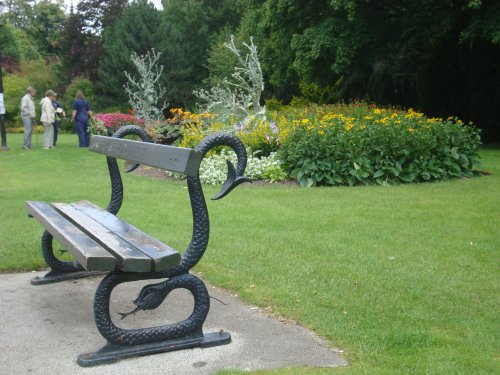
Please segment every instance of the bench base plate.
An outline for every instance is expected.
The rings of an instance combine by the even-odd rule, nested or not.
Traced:
[[[54,283],[69,280],[105,275],[110,272],[104,271],[86,271],[72,272],[66,273],[55,271],[49,271],[45,276],[41,277],[36,277],[31,280],[31,285],[40,285]]]
[[[85,353],[78,356],[77,363],[83,367],[88,367],[103,364],[116,362],[122,359],[172,351],[197,347],[203,348],[227,344],[231,342],[231,335],[227,332],[221,331],[206,334],[199,336],[193,336],[185,338],[128,347],[126,346],[120,346],[108,343],[102,348],[95,352]]]

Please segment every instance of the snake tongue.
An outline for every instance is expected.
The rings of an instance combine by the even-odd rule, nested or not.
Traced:
[[[118,313],[121,317],[121,320],[125,319],[128,316],[134,314],[138,311],[141,310],[141,307],[136,307],[135,309],[131,311],[126,313],[122,313],[118,312]]]

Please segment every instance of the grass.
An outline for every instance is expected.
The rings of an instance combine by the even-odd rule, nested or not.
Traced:
[[[500,151],[490,149],[482,151],[483,169],[492,172],[490,176],[428,184],[419,184],[390,187],[324,188],[306,189],[278,186],[257,187],[241,186],[221,201],[208,203],[212,221],[211,241],[206,254],[197,268],[206,280],[236,292],[245,300],[311,328],[334,346],[342,348],[351,365],[341,369],[281,369],[268,374],[390,374],[397,373],[478,374],[499,373],[499,280],[498,265],[500,242]],[[0,154],[0,270],[29,270],[43,267],[39,246],[41,228],[37,221],[26,218],[23,204],[24,200],[65,201],[88,199],[104,206],[109,198],[109,183],[104,156],[77,149],[76,135],[63,135],[59,146],[52,150],[20,150],[21,135],[9,135],[10,152]],[[134,174],[124,177],[125,199],[120,216],[176,248],[183,249],[189,240],[191,215],[186,188],[183,183],[148,179]],[[207,196],[217,190],[209,186]]]

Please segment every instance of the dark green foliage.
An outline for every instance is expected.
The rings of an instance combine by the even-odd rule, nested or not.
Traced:
[[[103,46],[104,50],[98,74],[100,79],[97,84],[99,92],[104,95],[109,97],[113,97],[116,103],[127,101],[126,94],[123,86],[127,80],[123,71],[134,71],[134,67],[130,59],[132,52],[135,52],[140,55],[145,54],[152,48],[156,48],[162,43],[162,35],[159,30],[161,19],[160,12],[152,5],[146,1],[137,1],[124,10],[120,19],[112,26],[108,29],[104,31],[103,40]]]
[[[45,0],[36,1],[32,0],[4,0],[7,12],[4,16],[5,20],[17,28],[25,32],[38,51],[43,55],[55,53],[59,52],[56,47],[58,38],[63,26],[64,21],[66,17],[64,13],[62,0],[53,1]]]
[[[76,133],[76,128],[75,124],[71,119],[70,110],[67,110],[66,115],[67,116],[60,121],[59,130],[62,133],[69,134]]]
[[[362,98],[384,104],[396,104],[415,107],[432,115],[445,117],[452,114],[479,124],[485,137],[491,140],[499,139],[498,122],[493,110],[500,107],[500,7],[499,1],[464,0],[448,2],[427,0],[421,1],[404,0],[395,2],[351,0],[267,0],[248,2],[239,32],[254,35],[259,46],[262,66],[269,81],[265,94],[287,100],[299,95],[299,82],[316,85],[329,91],[329,101],[341,95],[343,99]],[[335,84],[342,76],[344,80],[339,88]]]
[[[220,30],[220,31],[212,42],[209,49],[207,61],[208,75],[206,82],[208,87],[213,87],[220,83],[226,78],[230,77],[234,72],[234,68],[238,65],[238,61],[236,57],[225,45],[235,31],[227,27]],[[242,49],[242,40],[238,39],[236,42],[239,48]]]
[[[83,33],[83,19],[77,14],[71,13],[65,22],[63,29],[58,42],[58,48],[64,52],[61,57],[65,72],[69,79],[70,78],[84,74],[88,71],[86,61],[86,52],[88,48],[88,38]]]
[[[181,138],[182,134],[182,125],[178,124],[172,124],[168,122],[163,122],[158,124],[154,129],[154,134],[153,141],[156,143],[169,145]]]
[[[39,49],[30,39],[26,32],[19,28],[15,28],[12,30],[14,35],[17,40],[19,46],[20,58],[22,60],[29,60],[27,61],[36,60],[41,60],[41,55]]]
[[[208,75],[207,65],[208,51],[210,44],[222,28],[236,27],[238,20],[237,12],[231,1],[188,0],[184,1],[165,1],[162,17],[162,41],[158,49],[163,53],[163,63],[165,68],[167,95],[167,100],[187,104],[193,104],[193,90],[199,89],[203,81]]]
[[[83,20],[85,32],[96,33],[100,33],[102,30],[112,26],[120,17],[123,11],[128,6],[128,0],[81,0],[77,6],[78,14],[81,18]]]
[[[63,2],[53,2],[46,0],[40,0],[42,1],[37,1],[33,8],[34,19],[27,31],[32,40],[39,50],[49,54],[54,53],[59,53],[56,47],[56,43],[63,26],[66,16],[62,8]]]
[[[70,85],[67,87],[66,92],[64,104],[66,106],[64,107],[68,114],[72,111],[72,104],[76,96],[76,92],[80,90],[84,93],[85,97],[90,103],[91,110],[93,110],[93,106],[95,102],[93,85],[91,81],[85,78],[79,77],[73,79]]]
[[[99,78],[97,72],[104,52],[102,44],[102,32],[104,28],[110,28],[120,17],[127,4],[127,0],[115,0],[111,1],[97,0],[82,0],[78,4],[76,13],[72,5],[70,14],[65,23],[59,39],[58,45],[61,51],[64,51],[61,56],[66,74],[71,78],[79,76],[85,76],[95,81]]]
[[[3,56],[7,56],[17,60],[21,59],[21,53],[19,41],[15,35],[15,28],[10,25],[4,25],[0,34],[0,50]]]
[[[36,60],[41,58],[39,51],[31,41],[25,32],[21,29],[17,28],[10,24],[6,24],[1,28],[0,39],[0,50],[3,58],[7,57],[15,60],[19,62],[21,60]],[[4,69],[6,66],[3,66]]]

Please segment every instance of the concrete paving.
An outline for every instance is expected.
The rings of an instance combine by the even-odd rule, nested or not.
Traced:
[[[45,273],[0,274],[0,375],[16,374],[83,374],[87,375],[140,374],[213,374],[222,369],[256,370],[295,366],[335,367],[348,365],[340,356],[341,350],[331,348],[311,332],[292,323],[279,321],[269,317],[258,308],[244,304],[230,293],[208,286],[211,295],[224,303],[211,298],[211,309],[204,327],[204,332],[217,332],[222,329],[231,333],[233,341],[228,345],[202,349],[190,349],[123,360],[116,363],[87,368],[79,367],[76,362],[77,354],[96,350],[103,346],[105,340],[98,332],[93,319],[92,304],[94,292],[101,278],[97,277],[38,286],[30,286],[30,279]],[[187,292],[179,290],[173,292],[157,310],[134,314],[125,320],[127,328],[158,325],[185,318],[190,314],[193,303],[191,295]],[[126,312],[133,309],[132,301],[142,286],[153,281],[138,283],[125,283],[116,288],[112,296],[112,313],[118,318],[117,312]]]

